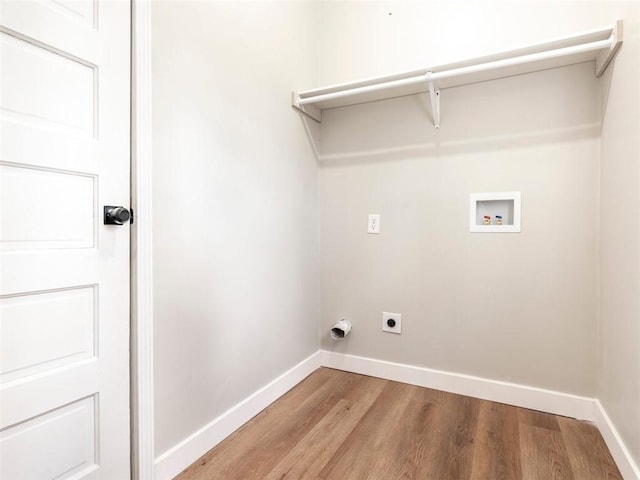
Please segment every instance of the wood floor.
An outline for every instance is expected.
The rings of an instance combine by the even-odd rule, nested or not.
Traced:
[[[290,480],[351,479],[490,480],[621,479],[620,474],[598,430],[590,423],[482,400],[325,368],[321,368],[177,476],[179,480]]]

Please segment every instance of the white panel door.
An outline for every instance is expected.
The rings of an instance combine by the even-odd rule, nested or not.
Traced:
[[[130,3],[126,0],[0,0],[0,478],[4,480],[72,480],[83,479],[124,480],[130,477],[129,416],[129,225],[103,225],[103,205],[130,205]]]

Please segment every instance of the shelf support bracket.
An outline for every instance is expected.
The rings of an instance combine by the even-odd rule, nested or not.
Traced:
[[[428,83],[431,103],[433,120],[434,124],[436,130],[440,128],[440,91],[437,87],[434,82],[431,78],[432,72],[428,71],[425,75],[425,77]]]
[[[303,115],[312,120],[320,124],[322,119],[322,114],[321,110],[317,107],[313,105],[301,105],[299,101],[300,98],[297,92],[292,92],[292,108],[296,110]]]
[[[609,48],[598,56],[595,63],[596,67],[596,77],[602,76],[604,72],[617,53],[623,41],[623,21],[618,19],[612,30],[610,39],[611,43]]]

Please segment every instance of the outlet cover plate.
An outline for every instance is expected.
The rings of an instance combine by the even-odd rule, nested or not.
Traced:
[[[369,214],[368,217],[368,230],[367,230],[369,234],[379,234],[380,232],[380,215],[378,214]]]
[[[397,334],[401,334],[401,314],[399,313],[383,312],[382,325],[382,331]],[[388,319],[393,319],[396,323],[394,327],[390,327],[387,323]]]

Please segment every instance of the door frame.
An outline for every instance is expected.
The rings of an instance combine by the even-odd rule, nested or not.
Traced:
[[[154,439],[153,332],[153,262],[152,239],[152,127],[151,30],[151,0],[131,0],[131,204],[136,218],[132,226],[131,247],[131,325],[130,329],[131,437],[131,477],[135,480],[153,480],[155,465]]]

